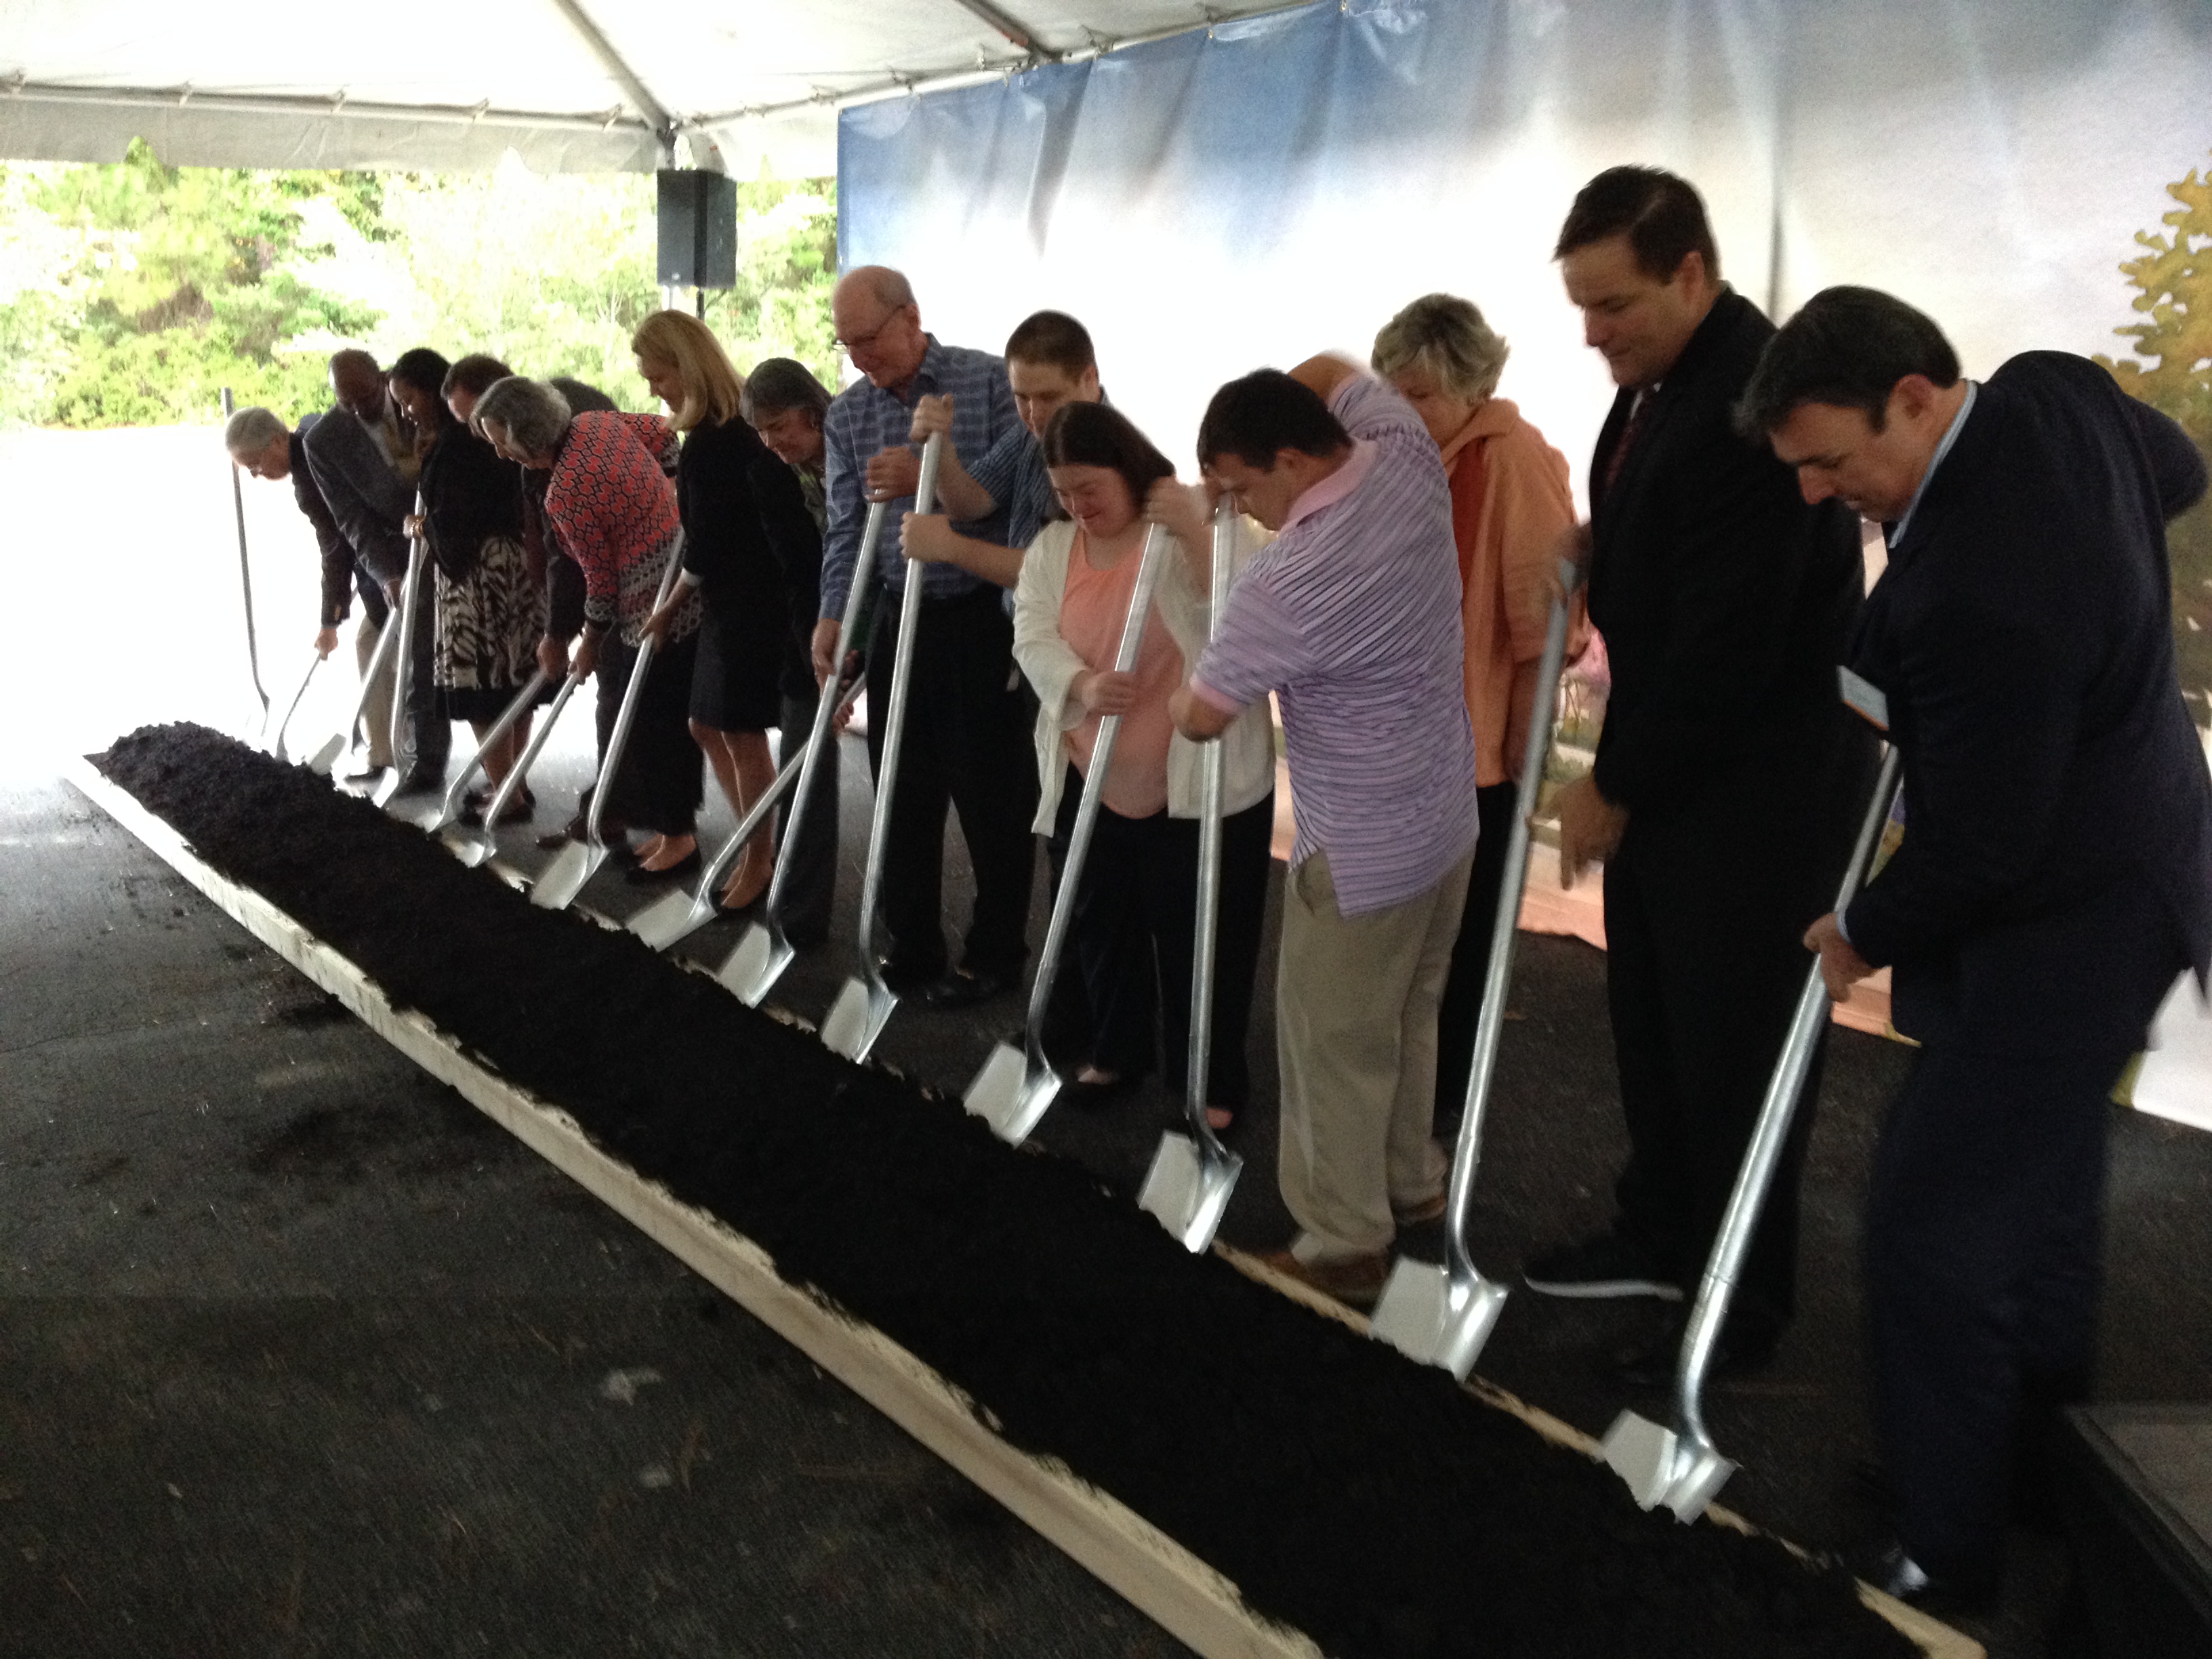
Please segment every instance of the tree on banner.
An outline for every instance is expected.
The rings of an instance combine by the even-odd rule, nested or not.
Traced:
[[[2192,171],[2166,190],[2180,205],[2161,216],[2169,232],[2140,231],[2135,239],[2145,252],[2118,267],[2137,291],[2130,304],[2148,320],[2119,326],[2114,332],[2136,342],[2131,350],[2140,362],[2098,357],[2124,390],[2176,420],[2212,458],[2212,172]],[[2212,725],[2212,497],[2173,523],[2168,535],[2174,586],[2173,612],[2178,659],[2184,690],[2201,725]]]

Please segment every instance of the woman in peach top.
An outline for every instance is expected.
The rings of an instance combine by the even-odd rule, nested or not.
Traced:
[[[1146,499],[1174,468],[1127,420],[1109,404],[1081,403],[1062,407],[1041,439],[1059,513],[1026,550],[1015,596],[1015,657],[1039,697],[1036,742],[1042,795],[1034,829],[1065,845],[1103,716],[1122,717],[1073,914],[1073,942],[1092,1016],[1091,1053],[1062,1097],[1098,1101],[1133,1087],[1153,1066],[1155,1011],[1165,1047],[1163,1078],[1178,1097],[1184,1087],[1195,905],[1201,748],[1174,732],[1166,706],[1205,642],[1211,550],[1170,543],[1133,672],[1113,672],[1147,532]],[[1224,830],[1207,1101],[1213,1126],[1225,1129],[1249,1092],[1245,1038],[1260,943],[1273,825],[1273,741],[1264,702],[1224,733]]]
[[[1475,737],[1480,835],[1462,926],[1438,1013],[1437,1121],[1455,1121],[1463,1100],[1503,875],[1503,865],[1549,614],[1553,560],[1562,535],[1577,523],[1566,460],[1509,401],[1494,394],[1509,349],[1471,301],[1434,293],[1407,306],[1376,335],[1371,366],[1410,403],[1439,446],[1448,477],[1462,587],[1466,697]],[[1567,653],[1572,661],[1588,635],[1578,599]]]

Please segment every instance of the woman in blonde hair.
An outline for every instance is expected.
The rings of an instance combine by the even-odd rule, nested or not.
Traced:
[[[695,586],[706,608],[692,683],[690,728],[740,818],[775,776],[766,732],[779,725],[782,696],[794,672],[811,690],[811,639],[817,607],[821,538],[792,471],[773,455],[740,415],[744,383],[709,329],[692,315],[665,310],[647,318],[632,339],[639,372],[684,437],[676,483],[685,542],[683,586],[665,608],[671,616]],[[733,866],[720,898],[726,909],[743,908],[762,895],[774,868],[773,835],[765,825]]]

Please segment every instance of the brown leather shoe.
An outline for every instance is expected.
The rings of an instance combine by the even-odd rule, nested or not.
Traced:
[[[1386,1252],[1309,1263],[1298,1260],[1288,1248],[1265,1254],[1260,1258],[1266,1266],[1334,1299],[1358,1309],[1371,1309],[1379,1298],[1389,1271],[1389,1257]]]

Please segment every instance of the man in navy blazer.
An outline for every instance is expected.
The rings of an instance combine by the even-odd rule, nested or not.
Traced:
[[[1885,1589],[1965,1610],[1995,1594],[2011,1482],[2062,1405],[2087,1396],[2093,1364],[2108,1096],[2178,973],[2212,971],[2212,778],[2177,684],[2165,523],[2205,492],[2207,465],[2187,435],[2086,359],[2050,351],[2020,355],[1978,386],[1961,378],[1955,354],[1933,321],[1886,294],[1841,287],[1819,294],[1769,343],[1741,410],[1815,501],[1833,495],[1888,527],[1891,562],[1870,598],[1843,678],[1844,700],[1889,732],[1904,757],[1903,843],[1842,916],[1823,916],[1807,934],[1833,997],[1881,964],[1893,967],[1894,1023],[1923,1048],[1877,1146],[1864,1224],[1879,1434],[1900,1513]]]

